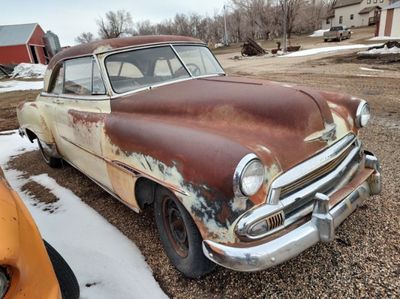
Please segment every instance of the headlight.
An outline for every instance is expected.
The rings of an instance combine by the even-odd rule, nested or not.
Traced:
[[[361,128],[366,126],[371,116],[370,112],[370,108],[367,102],[363,100],[362,100],[359,105],[357,109],[356,116],[356,124],[358,128]]]
[[[251,196],[257,193],[263,183],[265,175],[264,166],[256,155],[252,154],[248,154],[240,161],[235,171],[234,178],[234,192],[236,196]]]
[[[0,267],[0,298],[3,298],[8,289],[9,283],[9,281],[6,274],[5,269],[4,269]]]

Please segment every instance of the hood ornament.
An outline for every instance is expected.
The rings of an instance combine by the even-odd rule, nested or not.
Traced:
[[[321,131],[316,132],[305,138],[304,142],[321,141],[326,142],[335,140],[336,138],[336,124],[334,123],[325,123],[325,129]]]

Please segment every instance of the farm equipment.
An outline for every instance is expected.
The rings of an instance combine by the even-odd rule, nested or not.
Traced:
[[[242,48],[241,52],[242,56],[261,56],[267,54],[267,51],[262,48],[257,42],[250,38],[247,38],[242,47]]]

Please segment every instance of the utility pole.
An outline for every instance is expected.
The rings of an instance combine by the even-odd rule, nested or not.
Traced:
[[[287,4],[287,0],[284,0],[283,7],[284,12],[283,29],[283,53],[286,53],[287,51],[287,12],[288,9]]]
[[[228,35],[227,30],[226,15],[226,6],[225,4],[223,8],[224,10],[224,42],[225,46],[228,46]]]

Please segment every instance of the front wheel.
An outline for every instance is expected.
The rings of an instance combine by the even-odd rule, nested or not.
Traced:
[[[198,278],[214,270],[216,265],[212,262],[203,254],[202,247],[202,238],[194,222],[189,214],[173,193],[163,187],[159,187],[156,192],[156,196],[154,204],[154,208],[155,218],[161,241],[168,257],[174,266],[187,277],[192,278]]]

